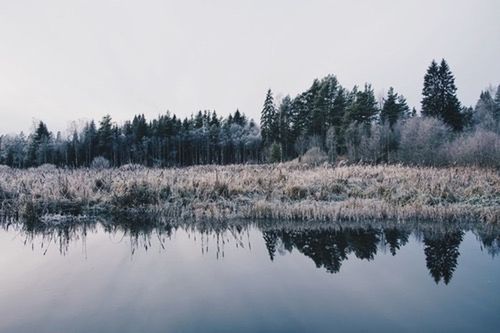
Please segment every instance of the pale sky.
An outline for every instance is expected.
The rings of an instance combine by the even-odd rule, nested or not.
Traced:
[[[342,85],[348,88],[370,82],[379,96],[391,86],[407,97],[409,104],[419,109],[423,77],[431,59],[447,59],[455,76],[460,100],[466,105],[475,104],[481,90],[500,83],[500,1],[496,0],[329,0],[230,0],[136,1],[0,0],[0,133],[28,131],[34,118],[44,120],[52,131],[65,130],[71,120],[99,118],[108,113],[119,123],[142,112],[150,119],[168,110],[184,118],[197,110],[214,109],[222,116],[238,109],[258,121],[267,88],[271,88],[276,95],[296,94],[308,88],[314,79],[335,73]]]

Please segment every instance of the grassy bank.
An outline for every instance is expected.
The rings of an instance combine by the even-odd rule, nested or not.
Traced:
[[[398,166],[354,166],[336,167],[324,166],[312,167],[289,163],[280,165],[201,166],[177,169],[149,169],[133,166],[127,166],[117,169],[93,170],[89,169],[63,170],[51,167],[23,170],[0,167],[0,201],[3,214],[29,220],[63,215],[82,216],[106,213],[126,215],[148,213],[158,214],[167,219],[261,219],[337,221],[356,220],[438,220],[500,223],[500,174],[496,170],[461,167],[455,168],[417,168]]]

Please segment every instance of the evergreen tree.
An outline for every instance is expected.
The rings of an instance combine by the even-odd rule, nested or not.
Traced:
[[[497,113],[497,105],[489,90],[481,92],[480,97],[473,112],[472,121],[473,124],[480,127],[491,131],[495,131],[500,128],[500,113]]]
[[[411,112],[410,117],[416,117],[417,115],[417,111],[415,107],[413,107]]]
[[[97,132],[94,120],[90,121],[92,122],[86,124],[83,135],[84,137],[85,162],[88,167],[95,156],[97,156],[96,147],[97,149]]]
[[[397,94],[392,87],[390,87],[386,98],[384,101],[380,116],[381,121],[383,124],[388,122],[391,128],[399,119],[403,119],[409,117],[409,108],[404,97]]]
[[[307,131],[308,115],[308,110],[306,98],[304,92],[293,99],[292,103],[291,118],[291,127],[292,137],[294,142]]]
[[[105,115],[102,119],[99,124],[99,128],[97,132],[98,142],[98,154],[104,157],[109,160],[112,160],[113,135],[112,123],[110,115]]]
[[[269,89],[266,96],[263,108],[261,114],[261,131],[262,139],[264,146],[268,146],[273,142],[276,137],[275,127],[276,113],[273,95],[271,89]]]
[[[333,78],[334,82],[332,82],[331,77],[326,77],[317,84],[317,91],[313,92],[314,97],[313,98],[311,111],[309,133],[312,135],[319,135],[323,139],[326,133],[328,124],[328,115],[331,108],[332,103],[334,99],[334,95],[336,87],[336,81],[334,77]],[[313,84],[313,88],[315,88]]]
[[[283,161],[282,160],[282,151],[281,146],[277,143],[275,142],[271,144],[270,149],[269,156],[269,160],[271,163],[275,163]]]
[[[498,85],[497,90],[496,92],[494,102],[495,100],[496,109],[495,107],[496,115],[499,119],[500,117],[500,85]]]
[[[278,109],[278,136],[277,141],[281,146],[282,154],[286,160],[292,153],[292,144],[291,146],[292,138],[291,128],[292,106],[292,102],[291,98],[287,94],[283,99]]]
[[[337,151],[340,153],[344,153],[346,148],[345,145],[345,133],[346,127],[345,118],[345,114],[347,106],[347,93],[345,89],[341,87],[339,87],[336,92],[332,107],[329,111],[327,120],[329,127],[333,126],[335,130],[336,142]]]
[[[347,124],[348,122],[350,124],[355,122],[359,124],[363,124],[369,127],[370,123],[374,120],[378,112],[377,104],[374,93],[372,88],[370,84],[365,84],[364,90],[359,90],[355,87],[352,93],[351,101],[346,111]]]
[[[245,126],[247,122],[247,120],[245,116],[241,114],[238,108],[234,114],[233,120],[235,124],[237,124],[240,126]]]
[[[51,135],[45,123],[40,121],[37,126],[34,133],[31,137],[30,144],[28,148],[28,164],[33,166],[38,165],[42,163],[46,163],[47,157],[47,148]]]
[[[422,106],[422,115],[439,118],[455,130],[462,130],[464,123],[463,115],[461,112],[461,107],[456,94],[456,88],[453,75],[444,58],[439,66],[434,60],[428,69],[424,79]]]

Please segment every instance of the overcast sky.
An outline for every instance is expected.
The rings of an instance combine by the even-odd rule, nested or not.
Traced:
[[[344,0],[262,0],[136,1],[0,0],[0,133],[28,131],[34,118],[44,120],[52,131],[65,130],[71,120],[99,118],[108,113],[119,123],[140,112],[150,118],[168,110],[183,117],[202,109],[215,109],[221,116],[238,109],[258,120],[266,89],[271,88],[277,95],[296,94],[308,88],[314,79],[335,73],[342,85],[351,88],[354,84],[372,83],[377,95],[392,87],[407,97],[410,105],[419,108],[423,76],[431,60],[446,57],[455,76],[460,100],[467,105],[475,104],[481,89],[500,83],[500,0]]]

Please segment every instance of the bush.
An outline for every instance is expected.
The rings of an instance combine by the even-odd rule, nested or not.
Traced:
[[[400,162],[413,165],[427,165],[434,166],[446,164],[446,157],[441,153],[443,145],[449,142],[451,135],[450,128],[438,119],[427,117],[415,117],[408,120],[404,123],[400,125],[400,134],[401,138],[397,158]]]
[[[493,167],[500,168],[500,135],[493,132],[481,129],[479,129],[471,134],[459,137],[449,144],[444,151],[446,151],[449,161],[458,165],[475,165],[483,167]]]
[[[145,169],[145,167],[143,165],[139,164],[125,164],[119,167],[120,172],[121,171],[140,171]]]
[[[274,163],[281,162],[282,158],[282,152],[281,147],[278,143],[274,142],[271,146],[270,148],[269,159],[271,163]]]
[[[141,183],[133,182],[122,189],[117,193],[115,193],[111,203],[118,208],[129,208],[138,207],[157,204],[159,202],[157,193],[155,193],[147,183]]]
[[[54,164],[46,163],[41,165],[36,168],[37,171],[49,172],[53,172],[53,171],[57,170],[57,168]]]
[[[313,147],[308,150],[302,157],[301,161],[304,163],[312,165],[318,165],[323,163],[327,161],[328,157],[325,152],[318,147]]]
[[[94,158],[90,166],[93,169],[97,169],[97,170],[110,168],[110,164],[109,160],[101,156],[99,156]]]

